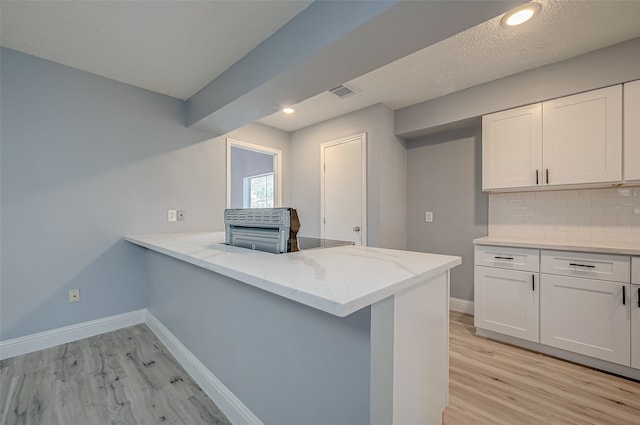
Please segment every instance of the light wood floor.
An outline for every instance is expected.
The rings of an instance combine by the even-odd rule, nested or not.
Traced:
[[[128,328],[44,350],[0,361],[0,425],[154,425],[159,424],[194,425],[231,425],[215,405],[180,366],[156,337],[144,324]]]
[[[100,425],[115,424],[138,425],[174,424],[187,425],[230,425],[225,417],[190,378],[144,324],[2,361],[0,365],[0,425]],[[445,425],[640,425],[640,383],[628,380],[508,345],[474,336],[473,316],[452,312],[450,332],[450,403],[445,412]]]
[[[450,392],[449,405],[445,412],[445,425],[485,424],[490,425],[574,425],[640,425],[640,383],[604,373],[557,359],[479,337],[474,336],[473,316],[452,312],[450,330]]]

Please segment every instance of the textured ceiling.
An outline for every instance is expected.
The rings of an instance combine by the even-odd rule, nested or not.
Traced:
[[[310,4],[311,0],[193,1],[50,1],[0,0],[0,44],[6,47],[156,92],[183,99],[190,97],[258,45]]]
[[[498,17],[456,35],[383,67],[345,83],[359,90],[356,95],[343,99],[326,92],[295,105],[296,113],[292,115],[278,113],[258,121],[287,131],[291,131],[377,103],[383,103],[392,109],[398,109],[516,73],[562,60],[640,36],[640,1],[635,0],[627,1],[582,1],[535,0],[542,5],[541,13],[532,21],[518,28],[505,29],[500,26]]]
[[[312,3],[308,0],[168,0],[78,1],[56,0],[0,0],[0,45],[160,93],[186,99],[213,80]],[[431,99],[486,82],[568,58],[640,36],[640,0],[535,0],[543,6],[540,15],[533,21],[521,27],[508,30],[500,27],[498,17],[345,83],[359,90],[356,95],[341,100],[327,91],[295,105],[296,113],[288,117],[280,112],[258,121],[288,132],[378,103],[397,109]]]

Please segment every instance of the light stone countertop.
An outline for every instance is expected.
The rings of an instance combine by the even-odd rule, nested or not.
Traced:
[[[343,317],[461,264],[461,257],[397,250],[356,246],[343,246],[321,249],[315,249],[283,254],[275,254],[224,245],[224,232],[201,232],[126,236],[124,240],[184,261],[331,314]]]
[[[609,243],[599,242],[554,242],[538,240],[510,239],[506,238],[483,237],[473,240],[474,245],[489,245],[540,249],[568,251],[598,253],[628,255],[640,255],[640,245],[636,243],[613,242]]]

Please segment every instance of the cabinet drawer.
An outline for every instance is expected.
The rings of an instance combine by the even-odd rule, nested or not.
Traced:
[[[521,248],[492,246],[476,246],[474,254],[475,260],[475,265],[535,272],[539,272],[539,251],[536,249]]]
[[[626,256],[556,251],[541,251],[541,258],[540,267],[542,273],[566,276],[596,279],[626,283],[630,283],[630,257]]]
[[[632,264],[631,268],[632,272],[632,277],[631,279],[633,284],[640,284],[640,257],[632,257]]]

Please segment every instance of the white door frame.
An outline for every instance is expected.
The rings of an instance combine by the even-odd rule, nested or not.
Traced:
[[[367,133],[360,133],[358,134],[321,144],[321,229],[321,237],[325,238],[325,164],[325,149],[336,145],[359,140],[361,144],[361,161],[362,171],[361,182],[362,186],[361,207],[361,222],[360,226],[361,242],[362,246],[367,246]]]
[[[231,208],[231,151],[232,147],[235,147],[260,153],[264,153],[273,155],[274,185],[274,207],[282,207],[282,178],[281,159],[282,151],[280,150],[260,145],[246,142],[230,138],[226,138],[226,208]]]

